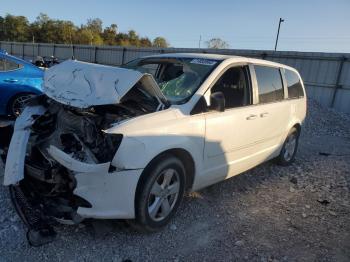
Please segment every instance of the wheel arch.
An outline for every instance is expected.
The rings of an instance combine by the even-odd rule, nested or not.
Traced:
[[[291,121],[285,130],[285,136],[284,134],[282,142],[284,142],[284,141],[287,137],[289,133],[292,128],[296,128],[300,136],[301,128],[302,126],[301,121],[297,120],[299,119],[293,119],[295,120]]]
[[[293,129],[293,127],[297,129],[300,136],[301,128],[301,124],[299,123],[295,123],[292,127]]]
[[[186,150],[182,148],[173,148],[164,151],[160,153],[151,160],[147,165],[141,175],[136,187],[135,200],[136,202],[137,197],[139,194],[143,183],[147,177],[146,175],[149,170],[159,161],[163,158],[169,156],[173,156],[177,158],[181,161],[184,166],[186,174],[185,181],[185,190],[189,190],[193,185],[195,174],[195,165],[194,160],[191,154]],[[135,206],[136,208],[136,204],[135,202]]]
[[[30,94],[36,95],[40,94],[40,93],[34,90],[30,90],[26,91],[22,90],[24,91],[21,91],[14,93],[10,96],[9,96],[6,106],[6,113],[10,113],[10,107],[14,100],[16,98],[21,95],[25,95]]]

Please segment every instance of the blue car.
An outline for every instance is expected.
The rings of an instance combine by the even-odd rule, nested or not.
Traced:
[[[35,95],[42,94],[41,85],[43,81],[43,77],[44,71],[31,63],[7,54],[5,51],[0,50],[0,115],[5,116],[17,116],[21,113],[29,99]]]

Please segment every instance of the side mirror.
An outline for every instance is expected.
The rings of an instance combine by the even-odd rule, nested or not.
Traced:
[[[223,112],[225,109],[225,98],[223,93],[221,92],[215,92],[210,95],[210,105],[209,109],[211,110],[215,110],[221,112]]]

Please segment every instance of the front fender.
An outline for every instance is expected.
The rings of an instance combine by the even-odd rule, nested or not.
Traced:
[[[122,142],[119,147],[111,163],[112,165],[117,167],[121,169],[132,169],[143,168],[146,156],[146,148],[145,144],[141,141],[133,137],[124,136]]]
[[[124,136],[123,140],[114,157],[111,164],[121,169],[136,169],[145,168],[151,160],[161,153],[171,149],[185,149],[192,157],[196,165],[201,162],[204,143],[204,137],[198,136],[181,136],[168,134],[170,135],[144,136],[132,137]]]

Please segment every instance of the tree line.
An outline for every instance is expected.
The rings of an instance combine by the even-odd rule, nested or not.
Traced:
[[[160,47],[162,48],[169,47],[169,44],[164,37],[157,37],[152,40],[147,37],[141,37],[133,29],[125,33],[119,32],[117,24],[112,24],[104,28],[102,20],[98,18],[88,19],[86,23],[79,26],[70,21],[55,19],[50,18],[48,15],[41,13],[34,22],[29,22],[25,16],[15,16],[7,13],[4,17],[0,16],[0,40],[3,41],[30,42],[45,43],[68,44],[102,45],[134,46],[137,47]]]

